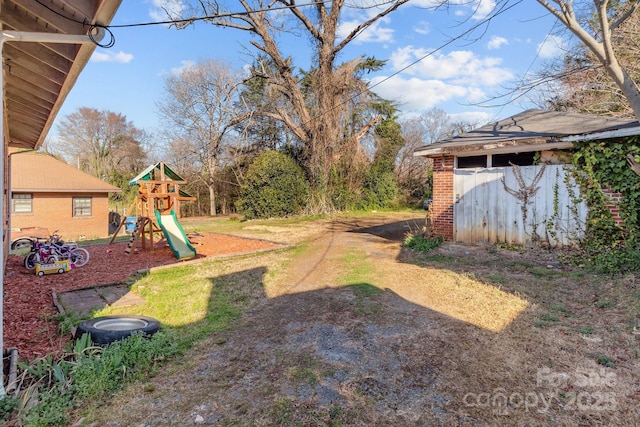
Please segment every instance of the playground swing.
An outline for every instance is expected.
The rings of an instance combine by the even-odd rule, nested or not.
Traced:
[[[154,250],[154,235],[159,233],[164,236],[177,259],[186,259],[196,257],[196,252],[179,222],[180,202],[197,200],[179,189],[180,184],[187,183],[162,161],[151,166],[130,181],[130,185],[138,185],[138,193],[136,199],[127,212],[132,212],[136,215],[124,216],[109,242],[113,242],[123,226],[130,237],[125,253],[129,254],[135,251],[139,244],[143,250]]]

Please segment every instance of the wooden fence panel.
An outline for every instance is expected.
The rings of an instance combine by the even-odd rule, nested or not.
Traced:
[[[582,237],[587,211],[584,201],[579,199],[579,189],[564,165],[539,165],[534,166],[468,169],[456,169],[454,176],[454,236],[456,241],[477,244],[490,244],[503,242],[518,245],[544,244],[555,247],[574,244]]]

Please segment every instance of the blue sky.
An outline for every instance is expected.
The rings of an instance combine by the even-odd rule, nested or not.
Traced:
[[[430,7],[434,0],[414,0],[389,15],[358,37],[339,58],[339,63],[361,55],[373,56],[387,61],[386,66],[378,73],[366,76],[377,94],[400,103],[403,118],[437,107],[457,118],[469,120],[481,124],[508,116],[534,106],[522,98],[508,105],[490,108],[473,105],[505,92],[524,73],[542,68],[547,60],[561,52],[562,43],[556,33],[555,20],[535,1],[510,2],[512,8],[464,37],[454,39],[479,24],[493,5],[492,0],[454,0],[461,5],[449,7],[446,11],[433,11]],[[164,93],[164,78],[187,63],[210,59],[223,60],[240,69],[253,61],[247,50],[249,38],[245,32],[229,28],[216,28],[204,21],[182,30],[157,25],[122,28],[111,28],[116,44],[110,49],[98,48],[78,79],[58,115],[58,120],[82,107],[103,109],[122,114],[137,127],[153,133],[160,127],[156,104]],[[124,0],[112,22],[112,26],[152,22],[166,19],[158,6],[180,7],[180,0]],[[297,67],[308,67],[312,52],[305,38],[286,38],[284,45]],[[379,10],[374,9],[351,8],[344,13],[340,31],[346,32]],[[508,98],[488,103],[492,105],[507,102]],[[360,0],[357,4],[362,5],[374,0]]]

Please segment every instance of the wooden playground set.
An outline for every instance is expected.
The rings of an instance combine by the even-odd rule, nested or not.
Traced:
[[[130,185],[138,185],[138,193],[134,202],[127,211],[127,216],[123,217],[110,241],[112,244],[123,228],[131,235],[125,251],[128,255],[135,251],[138,245],[144,250],[154,251],[154,235],[161,234],[166,239],[177,259],[186,259],[196,257],[196,252],[178,221],[180,217],[180,202],[185,201],[193,201],[197,199],[180,190],[180,186],[187,183],[167,165],[163,161],[150,166],[130,181]]]

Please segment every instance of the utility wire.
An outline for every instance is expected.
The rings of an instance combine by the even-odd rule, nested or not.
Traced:
[[[462,33],[454,37],[433,50],[400,69],[373,85],[369,87],[371,89],[385,82],[399,74],[416,65],[425,59],[448,46],[454,42],[464,37],[474,31],[478,28],[488,23],[495,18],[521,3],[524,0],[519,0],[507,7],[503,7],[488,17],[478,22],[478,23]]]
[[[233,12],[172,20],[112,25],[88,24],[86,18],[82,21],[65,15],[50,7],[41,0],[36,0],[36,2],[62,18],[84,25],[88,25],[90,29],[88,34],[91,39],[98,47],[109,48],[115,46],[115,37],[111,31],[112,28],[129,28],[159,25],[171,25],[188,24],[193,22],[226,18],[237,16],[245,16],[255,13],[293,9],[291,8],[310,7],[332,2],[327,0],[323,0],[301,4],[286,5],[275,7],[271,7],[249,11]],[[350,99],[360,96],[377,87],[409,69],[453,43],[461,39],[481,27],[489,23],[494,19],[520,4],[524,0],[519,0],[511,4],[507,3],[503,4],[501,8],[481,20],[476,24],[424,55],[386,77],[362,91],[353,95]],[[102,30],[110,35],[110,41],[105,44],[99,43],[93,36],[94,29],[98,31]],[[367,9],[379,6],[381,4],[376,4],[372,6],[363,6],[347,5],[347,7],[358,9]],[[332,108],[338,108],[350,101],[345,101]],[[383,3],[392,3],[392,0],[388,0]]]

